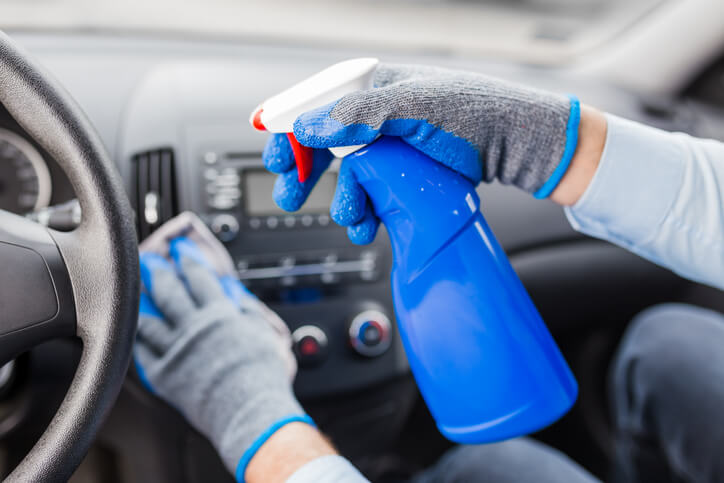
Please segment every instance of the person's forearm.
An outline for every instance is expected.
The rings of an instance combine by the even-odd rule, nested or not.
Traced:
[[[578,142],[574,156],[566,173],[549,198],[553,201],[564,206],[570,206],[576,203],[584,193],[594,176],[603,152],[605,143],[607,126],[605,117],[600,111],[588,106],[582,106],[578,135]]]
[[[713,140],[698,139],[682,133],[672,133],[606,114],[605,130],[596,127],[595,115],[585,117],[593,122],[581,124],[581,140],[574,165],[561,185],[555,201],[565,205],[566,214],[573,228],[583,233],[615,243],[645,258],[668,268],[689,279],[724,289],[724,205],[721,201],[724,187],[724,143]],[[604,152],[598,156],[594,139],[605,134]]]
[[[258,451],[251,460],[246,470],[245,479],[247,483],[281,483],[285,481],[297,470],[309,462],[323,456],[337,454],[335,450],[316,428],[304,423],[291,423],[282,427],[271,436]]]
[[[370,483],[349,461],[339,455],[328,440],[315,428],[309,425],[300,423],[291,423],[282,427],[268,439],[251,460],[244,475],[244,481],[248,483],[279,483],[283,482],[294,483]]]

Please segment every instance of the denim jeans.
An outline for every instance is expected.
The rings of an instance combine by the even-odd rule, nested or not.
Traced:
[[[613,419],[615,427],[615,459],[611,480],[619,483],[724,482],[724,315],[687,305],[667,304],[648,309],[635,318],[626,333],[611,368],[610,388]],[[598,481],[592,475],[560,452],[528,438],[519,438],[495,444],[457,447],[451,450],[435,465],[413,478],[414,483],[490,482],[495,483],[550,483],[554,482],[585,483]]]
[[[621,482],[724,482],[724,316],[715,312],[690,306],[669,304],[652,308],[639,315],[625,336],[611,372],[613,414],[616,428],[616,464],[614,478]]]
[[[518,438],[502,442],[484,445],[459,446],[450,450],[432,467],[417,475],[412,479],[412,483],[572,483],[591,483],[599,481],[577,464],[562,453],[553,448],[529,438]]]

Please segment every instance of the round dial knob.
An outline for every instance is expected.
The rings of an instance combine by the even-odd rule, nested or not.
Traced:
[[[234,239],[238,233],[239,229],[239,225],[237,220],[234,216],[226,214],[221,214],[216,216],[215,216],[211,222],[211,229],[221,241],[228,242]]]
[[[292,334],[293,344],[293,348],[300,366],[307,367],[318,365],[324,360],[327,354],[328,344],[328,339],[324,331],[319,327],[312,325],[307,325],[297,328]]]
[[[391,324],[389,318],[382,312],[375,310],[367,310],[355,316],[350,325],[349,330],[349,337],[351,345],[355,351],[364,356],[373,357],[381,355],[389,348],[391,341]]]

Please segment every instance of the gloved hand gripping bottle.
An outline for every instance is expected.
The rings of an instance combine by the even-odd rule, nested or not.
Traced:
[[[375,213],[385,225],[393,248],[392,291],[399,330],[416,382],[441,432],[451,440],[466,444],[492,442],[533,432],[555,421],[573,405],[577,394],[577,383],[526,291],[479,210],[479,198],[471,182],[397,138],[382,136],[369,145],[332,149],[333,153],[352,165],[353,172],[368,195]],[[301,182],[311,170],[311,155],[291,134],[295,118],[303,112],[331,102],[352,91],[371,88],[377,59],[356,59],[336,64],[263,103],[252,115],[252,124],[258,129],[289,133]]]

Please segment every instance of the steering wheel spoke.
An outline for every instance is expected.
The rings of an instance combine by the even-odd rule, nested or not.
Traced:
[[[3,268],[0,273],[0,362],[4,362],[45,340],[75,334],[75,310],[71,285],[62,257],[54,240],[45,228],[22,217],[0,210],[0,264]]]

